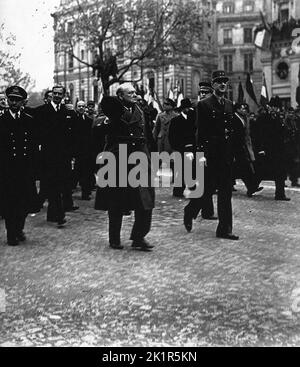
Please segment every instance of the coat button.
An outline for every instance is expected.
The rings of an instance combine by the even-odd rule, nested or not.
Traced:
[[[130,136],[133,136],[133,133],[131,133]]]
[[[14,151],[16,148],[17,147],[13,147]]]
[[[16,154],[14,152],[13,156],[16,157]]]

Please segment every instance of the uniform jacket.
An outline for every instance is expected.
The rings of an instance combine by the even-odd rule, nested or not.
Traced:
[[[217,96],[213,95],[200,101],[197,106],[197,116],[196,120],[197,132],[197,143],[200,149],[203,150],[208,163],[225,163],[232,164],[233,158],[236,151],[241,151],[241,142],[242,142],[239,131],[234,121],[233,106],[232,102],[230,100],[224,99],[224,105],[219,104]]]
[[[0,212],[4,216],[15,203],[24,203],[24,213],[37,212],[37,200],[34,173],[35,169],[34,164],[37,150],[36,127],[35,123],[32,117],[21,111],[20,116],[16,121],[12,116],[8,110],[0,118],[0,170],[1,174],[0,179]]]
[[[107,143],[104,150],[114,153],[117,164],[117,187],[113,187],[97,188],[95,207],[96,209],[105,210],[112,208],[118,208],[121,210],[128,210],[142,208],[146,210],[151,210],[154,206],[154,190],[151,186],[151,166],[148,148],[148,141],[147,132],[150,130],[146,127],[147,122],[141,109],[138,105],[134,105],[132,111],[127,110],[117,98],[113,97],[107,97],[102,103],[103,111],[109,119],[107,135]],[[120,157],[119,156],[119,144],[124,144],[127,148],[128,155],[134,152],[142,152],[146,154],[148,158],[147,166],[143,168],[143,174],[147,174],[149,187],[141,187],[133,188],[129,186],[125,187],[119,187],[119,183],[118,170]],[[127,163],[127,173],[135,166]]]

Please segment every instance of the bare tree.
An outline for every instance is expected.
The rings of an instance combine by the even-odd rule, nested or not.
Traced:
[[[7,36],[4,35],[4,26],[2,23],[0,26],[0,71],[1,87],[7,87],[10,85],[19,85],[26,89],[30,89],[34,86],[34,82],[31,78],[29,74],[22,72],[20,68],[17,66],[20,58],[20,54],[13,51],[15,44],[15,37],[11,33]]]
[[[192,48],[186,47],[187,43],[200,38],[203,18],[195,12],[197,1],[169,0],[136,0],[132,1],[118,0],[73,0],[54,14],[56,34],[55,38],[56,46],[61,47],[82,64],[91,67],[97,77],[101,79],[105,94],[108,94],[109,88],[114,83],[124,81],[125,74],[135,65],[141,67],[152,64],[159,66],[169,58],[174,57],[174,52],[187,54],[193,52]],[[85,44],[87,49],[91,51],[94,56],[91,62],[82,59],[76,51],[76,47],[80,42]]]

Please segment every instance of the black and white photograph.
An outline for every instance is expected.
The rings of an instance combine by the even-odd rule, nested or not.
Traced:
[[[199,365],[203,347],[300,347],[300,0],[0,0],[0,347],[101,347],[97,364],[138,365],[143,362],[167,365]]]

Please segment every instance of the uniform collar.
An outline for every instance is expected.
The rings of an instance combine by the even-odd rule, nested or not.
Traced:
[[[15,113],[13,112],[9,109],[9,111],[12,117],[15,119],[18,117],[20,117],[20,111],[19,111]]]

